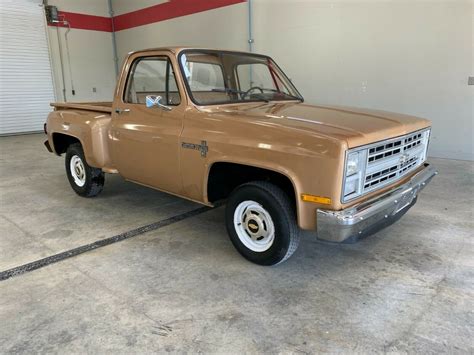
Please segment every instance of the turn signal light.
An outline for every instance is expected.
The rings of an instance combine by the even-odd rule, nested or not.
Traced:
[[[322,204],[330,205],[332,201],[331,200],[330,198],[318,196],[307,194],[301,194],[301,199],[306,202],[310,202]]]

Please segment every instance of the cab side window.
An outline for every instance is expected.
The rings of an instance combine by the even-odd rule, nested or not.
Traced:
[[[128,103],[137,104],[145,104],[147,95],[161,96],[164,104],[172,106],[180,104],[181,100],[175,76],[171,62],[167,57],[144,57],[136,60],[132,65],[132,69],[130,72],[125,93],[124,101]]]

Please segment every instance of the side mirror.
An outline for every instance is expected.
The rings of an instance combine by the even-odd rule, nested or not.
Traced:
[[[173,109],[172,108],[161,103],[162,98],[161,96],[147,95],[146,98],[146,106],[147,108],[158,107],[166,111],[170,111]]]

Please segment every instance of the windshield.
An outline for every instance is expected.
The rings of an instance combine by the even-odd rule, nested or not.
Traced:
[[[294,100],[303,101],[302,97],[287,77],[269,57],[242,53],[227,52],[207,50],[187,50],[182,53],[179,60],[183,76],[192,100],[199,105],[203,105],[248,102],[262,101],[266,102],[273,101]]]

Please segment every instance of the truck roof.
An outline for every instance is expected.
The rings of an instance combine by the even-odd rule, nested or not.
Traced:
[[[172,52],[176,54],[184,50],[194,50],[215,51],[230,52],[256,54],[256,53],[247,52],[247,51],[236,50],[220,49],[216,48],[196,47],[174,46],[168,46],[166,47],[159,47],[143,49],[129,52],[128,55],[132,55],[138,53],[144,53],[154,51],[168,51]]]

